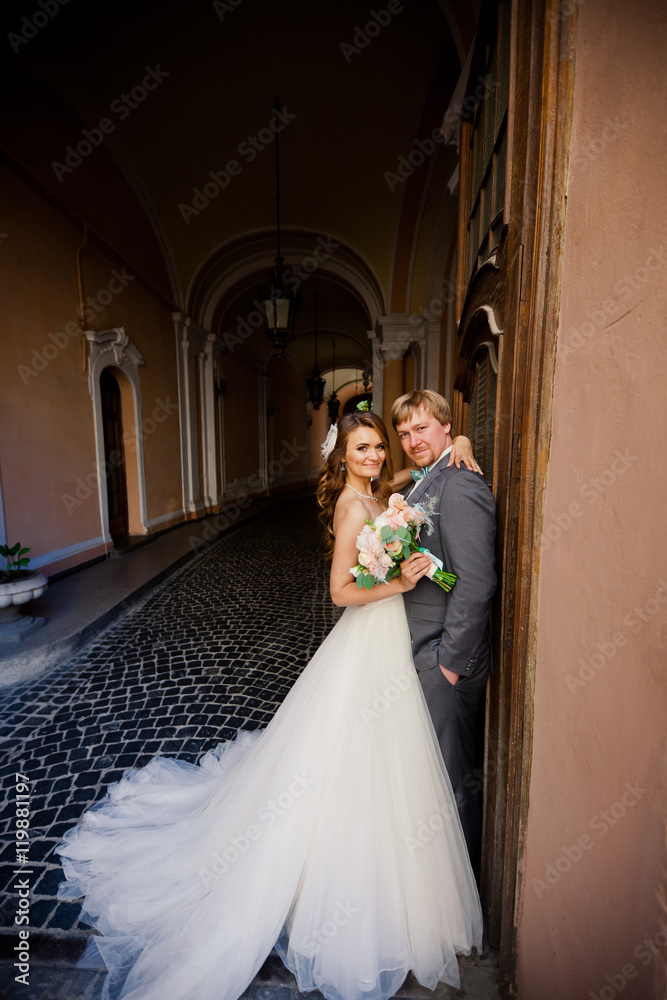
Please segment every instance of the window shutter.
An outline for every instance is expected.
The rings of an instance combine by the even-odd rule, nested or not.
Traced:
[[[511,0],[502,0],[496,8],[494,29],[486,49],[484,68],[485,89],[475,108],[471,140],[470,175],[470,191],[468,204],[463,209],[467,218],[467,259],[470,279],[475,272],[479,256],[481,264],[498,244],[503,226],[507,220],[503,217],[506,175],[507,142],[506,135],[509,93]]]
[[[488,349],[484,349],[478,356],[475,368],[475,378],[468,411],[468,432],[476,459],[482,468],[485,480],[491,487],[493,482],[494,440],[495,426],[495,412],[497,377],[490,360]]]

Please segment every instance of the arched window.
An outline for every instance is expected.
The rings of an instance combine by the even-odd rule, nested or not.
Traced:
[[[497,362],[494,348],[485,344],[474,359],[474,382],[468,410],[468,435],[471,441],[475,456],[483,470],[485,480],[489,486],[493,487],[493,473],[497,376]]]

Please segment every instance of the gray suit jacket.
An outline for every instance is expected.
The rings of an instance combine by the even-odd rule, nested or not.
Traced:
[[[495,551],[496,512],[493,495],[481,475],[453,465],[447,468],[445,457],[437,468],[411,490],[409,485],[405,491],[411,506],[436,495],[439,502],[435,509],[433,532],[428,534],[423,527],[419,541],[443,561],[445,570],[457,574],[457,581],[451,592],[447,593],[427,578],[422,579],[413,590],[403,594],[413,642],[413,657],[417,671],[429,669],[438,664],[460,675],[467,675],[491,665],[491,647],[488,627],[491,601],[496,588]]]

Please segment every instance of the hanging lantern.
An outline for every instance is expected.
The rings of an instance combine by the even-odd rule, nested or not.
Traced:
[[[274,103],[275,123],[276,227],[276,242],[277,248],[274,268],[269,277],[269,285],[260,290],[258,297],[263,306],[267,322],[267,336],[274,348],[277,357],[282,357],[288,344],[293,340],[295,316],[302,298],[300,294],[293,291],[283,281],[284,259],[281,255],[280,236],[279,148],[279,127],[278,115],[281,110],[281,105],[277,95]]]

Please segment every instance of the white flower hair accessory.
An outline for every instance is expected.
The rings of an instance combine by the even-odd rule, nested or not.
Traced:
[[[321,453],[324,462],[327,462],[336,444],[337,436],[337,422],[331,425],[326,438],[321,447]]]

